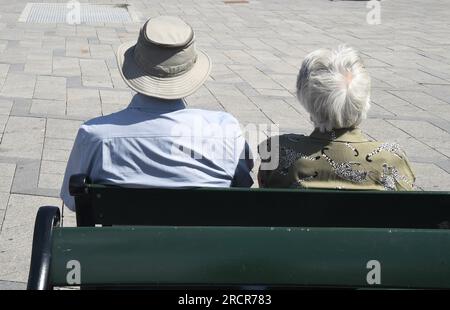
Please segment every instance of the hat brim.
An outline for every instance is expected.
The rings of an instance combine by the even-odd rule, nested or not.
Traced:
[[[134,50],[135,42],[127,42],[118,47],[117,60],[121,75],[127,85],[137,92],[148,96],[166,99],[178,99],[186,97],[194,93],[199,88],[200,88],[207,79],[211,71],[211,61],[207,54],[197,49],[198,58],[196,62],[190,70],[183,74],[173,77],[165,78],[150,75],[141,68],[134,60]]]

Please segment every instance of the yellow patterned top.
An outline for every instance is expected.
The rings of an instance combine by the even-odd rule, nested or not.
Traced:
[[[261,155],[262,163],[258,173],[258,179],[261,187],[284,188],[310,188],[388,190],[414,190],[415,176],[409,164],[405,154],[396,143],[382,143],[368,140],[357,127],[352,129],[341,129],[323,133],[316,129],[310,136],[294,134],[289,134],[273,137],[265,141],[259,148],[260,155],[262,145],[269,150],[270,157]],[[275,168],[270,168],[266,170],[268,162],[278,162]]]

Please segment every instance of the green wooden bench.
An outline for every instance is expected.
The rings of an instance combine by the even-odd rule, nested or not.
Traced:
[[[450,192],[397,192],[247,189],[133,189],[91,184],[85,176],[78,175],[71,178],[70,190],[76,201],[78,228],[64,228],[59,226],[59,209],[54,207],[41,207],[36,218],[28,289],[50,289],[56,286],[111,287],[171,287],[200,286],[239,287],[251,285],[275,287],[406,288],[450,288]]]

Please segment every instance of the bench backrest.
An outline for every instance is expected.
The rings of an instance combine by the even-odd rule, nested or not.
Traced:
[[[71,193],[75,196],[78,226],[111,225],[208,226],[310,227],[411,228],[431,229],[448,227],[450,222],[450,192],[400,192],[366,191],[306,190],[282,189],[248,189],[226,188],[173,189],[125,188],[92,184],[84,176],[75,176],[71,181]]]

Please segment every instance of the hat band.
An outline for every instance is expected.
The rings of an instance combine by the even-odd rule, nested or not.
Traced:
[[[158,65],[151,67],[145,66],[139,59],[139,57],[137,57],[135,52],[135,61],[144,71],[150,75],[155,76],[167,78],[170,77],[175,77],[183,74],[190,70],[195,64],[197,60],[197,56],[193,59],[186,63],[175,66],[164,66]]]
[[[198,56],[195,50],[195,45],[192,43],[184,47],[178,48],[171,48],[163,47],[151,44],[148,42],[143,43],[140,39],[134,47],[134,59],[139,66],[147,73],[150,75],[164,78],[175,77],[183,74],[190,70],[196,63]]]

